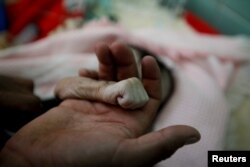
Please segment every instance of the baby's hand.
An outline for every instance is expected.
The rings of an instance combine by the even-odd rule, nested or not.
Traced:
[[[103,91],[102,89],[101,94],[103,97],[103,101],[113,104],[117,104],[117,103],[122,107],[126,109],[134,109],[139,108],[144,106],[149,99],[148,95],[143,86],[143,85],[139,79],[135,77],[127,79],[104,86]]]

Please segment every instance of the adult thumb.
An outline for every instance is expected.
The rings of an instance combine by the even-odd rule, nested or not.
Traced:
[[[131,139],[125,144],[125,148],[123,148],[127,151],[121,151],[127,155],[122,156],[127,158],[123,160],[127,162],[122,162],[126,167],[129,162],[129,166],[134,167],[150,167],[159,162],[170,157],[177,150],[181,147],[185,145],[190,144],[197,142],[200,138],[199,132],[195,129],[191,127],[182,125],[176,125],[178,126],[173,126],[165,128],[159,131],[149,133],[140,137],[135,139]]]

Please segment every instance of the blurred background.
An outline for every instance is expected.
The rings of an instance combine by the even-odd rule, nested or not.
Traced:
[[[249,38],[250,32],[250,0],[244,0],[172,0],[101,0],[10,0],[0,0],[0,49],[2,49],[33,42],[51,35],[82,27],[85,24],[94,19],[98,19],[105,17],[124,26],[127,30],[133,30],[148,27],[152,27],[163,30],[173,29],[181,33],[187,33],[194,32],[214,36],[239,36],[245,38]],[[250,69],[249,66],[240,71],[226,93],[229,104],[231,114],[225,141],[224,148],[230,150],[250,150],[250,97],[249,93],[250,83]],[[249,77],[248,81],[245,77]]]
[[[46,36],[57,30],[73,28],[80,26],[91,19],[98,18],[105,16],[109,17],[112,21],[118,21],[130,28],[149,26],[153,26],[162,27],[171,25],[180,28],[186,27],[191,27],[200,32],[212,34],[240,35],[250,35],[250,12],[247,11],[250,6],[250,1],[246,0],[237,1],[233,0],[212,0],[208,1],[204,0],[156,0],[152,1],[148,0],[141,0],[135,1],[129,0],[125,1],[119,0],[56,0],[52,1],[46,0],[0,0],[0,23],[1,45],[3,47],[5,46],[27,42],[41,38]],[[185,20],[185,23],[180,23]]]

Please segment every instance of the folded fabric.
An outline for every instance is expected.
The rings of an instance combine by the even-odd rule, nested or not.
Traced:
[[[57,81],[67,76],[77,75],[78,69],[82,68],[97,69],[97,60],[94,54],[94,47],[97,42],[111,42],[117,39],[123,40],[130,44],[143,48],[155,54],[168,66],[172,69],[176,82],[176,89],[169,103],[161,111],[154,125],[154,129],[160,129],[167,126],[179,124],[191,125],[199,130],[202,137],[200,142],[194,145],[186,146],[178,151],[169,159],[157,165],[159,167],[171,166],[178,167],[196,167],[207,166],[207,150],[213,150],[222,149],[223,143],[223,139],[229,115],[228,109],[224,94],[224,91],[228,86],[236,69],[242,64],[247,62],[250,51],[249,41],[242,37],[207,36],[194,33],[183,34],[174,30],[162,31],[154,29],[146,30],[127,31],[120,25],[110,23],[106,21],[94,21],[83,27],[82,29],[70,31],[47,38],[33,43],[4,50],[0,52],[0,74],[29,78],[35,80],[35,93],[42,98],[45,99],[53,97],[53,90]]]

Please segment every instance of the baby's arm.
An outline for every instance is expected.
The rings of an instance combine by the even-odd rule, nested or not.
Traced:
[[[135,77],[124,80],[117,82],[109,81],[95,80],[90,78],[84,77],[71,77],[62,80],[58,83],[55,90],[55,94],[61,99],[74,98],[78,98],[88,100],[99,101],[111,104],[118,105],[125,109],[134,109],[142,107],[146,104],[149,98],[143,86],[143,85],[139,79]]]

